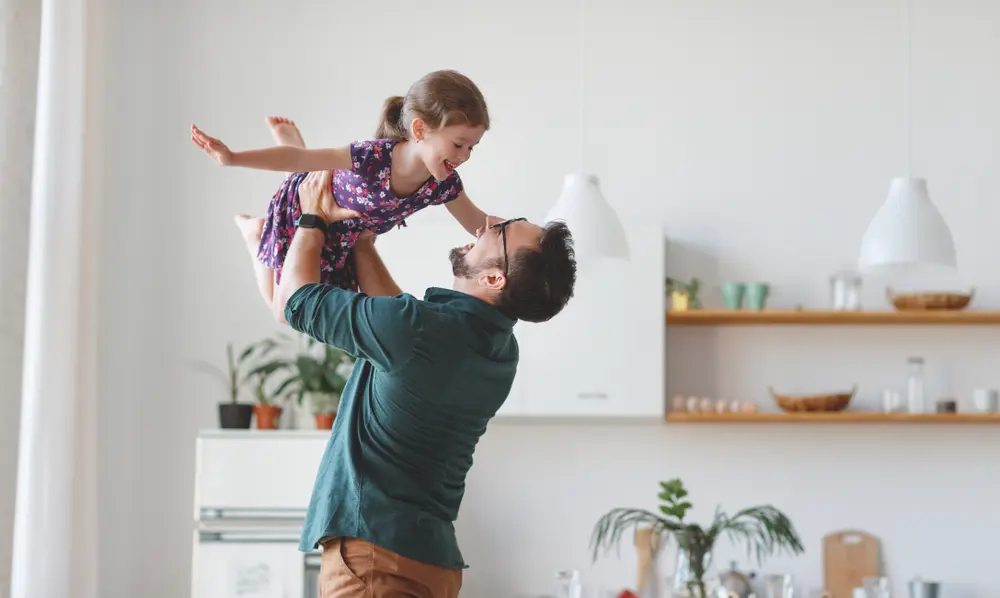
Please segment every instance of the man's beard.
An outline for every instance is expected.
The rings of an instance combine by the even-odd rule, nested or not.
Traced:
[[[476,273],[467,260],[467,252],[463,253],[461,248],[453,248],[449,253],[449,259],[451,263],[453,275],[458,278],[469,279],[474,278]]]

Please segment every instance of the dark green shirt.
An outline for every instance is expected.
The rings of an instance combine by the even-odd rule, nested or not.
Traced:
[[[373,297],[328,285],[310,284],[294,292],[285,309],[286,322],[293,328],[359,358],[341,398],[339,409],[317,476],[299,548],[312,551],[323,536],[357,537],[412,559],[453,568],[465,568],[454,530],[476,444],[510,392],[518,361],[518,345],[512,330],[515,322],[488,303],[464,293],[437,288],[428,289],[423,301],[405,293],[394,297]]]

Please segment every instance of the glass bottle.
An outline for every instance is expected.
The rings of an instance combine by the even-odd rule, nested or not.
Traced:
[[[924,381],[923,370],[924,360],[920,357],[912,357],[907,360],[909,370],[907,382],[907,404],[909,412],[917,414],[925,412],[924,395]]]

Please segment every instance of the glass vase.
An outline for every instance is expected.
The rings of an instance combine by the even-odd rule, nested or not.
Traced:
[[[710,570],[712,562],[712,551],[707,551],[700,555],[701,565],[700,569],[691,565],[698,562],[699,555],[682,548],[677,551],[676,564],[670,587],[670,598],[713,598],[720,585],[718,578],[710,574]]]

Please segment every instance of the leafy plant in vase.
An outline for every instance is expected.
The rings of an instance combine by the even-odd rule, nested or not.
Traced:
[[[700,278],[692,278],[690,282],[686,283],[671,277],[666,277],[666,288],[671,297],[671,306],[673,310],[680,311],[685,311],[689,309],[700,309],[702,306],[700,298],[698,294],[701,284]]]
[[[226,345],[227,368],[225,372],[213,364],[203,361],[193,362],[197,367],[202,370],[218,377],[226,388],[229,400],[218,405],[220,427],[224,429],[249,429],[254,409],[252,404],[239,402],[240,389],[247,381],[250,374],[244,374],[244,368],[249,367],[255,358],[263,357],[278,345],[273,341],[268,339],[246,346],[237,357],[231,342]]]
[[[278,428],[279,421],[284,409],[281,404],[286,398],[282,393],[280,387],[270,393],[267,388],[267,383],[274,374],[284,369],[286,360],[278,358],[262,363],[253,369],[247,376],[247,382],[252,383],[252,392],[256,403],[253,408],[256,419],[256,428],[263,430],[273,430]],[[278,345],[274,340],[268,340],[272,347]]]
[[[288,376],[278,387],[275,393],[292,397],[300,406],[307,397],[312,405],[317,429],[330,429],[337,411],[339,400],[354,360],[351,356],[340,350],[303,335],[306,348],[292,359],[281,360],[277,368],[290,371]]]
[[[767,556],[786,551],[794,555],[803,553],[804,549],[791,521],[779,510],[769,505],[745,508],[730,516],[724,513],[717,506],[712,522],[707,528],[685,520],[685,516],[692,505],[687,499],[688,494],[679,478],[675,478],[661,483],[659,514],[640,509],[626,508],[614,508],[600,518],[594,528],[591,541],[594,561],[598,558],[601,547],[608,549],[617,545],[623,533],[630,528],[648,527],[653,529],[653,535],[666,534],[676,540],[678,547],[678,560],[673,589],[674,595],[695,598],[709,598],[711,581],[707,575],[712,559],[712,552],[719,538],[724,534],[732,541],[746,542],[748,556],[754,555],[758,564]]]

